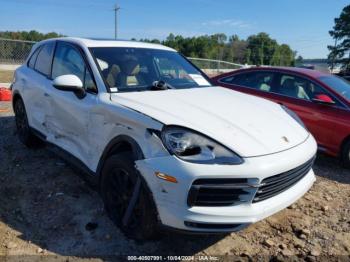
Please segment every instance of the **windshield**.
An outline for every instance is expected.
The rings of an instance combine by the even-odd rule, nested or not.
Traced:
[[[350,100],[350,82],[346,81],[346,80],[336,76],[323,76],[319,78],[319,80],[331,88],[336,92],[348,100]]]
[[[182,56],[176,52],[163,50],[142,48],[108,47],[89,48],[95,58],[105,82],[109,87],[111,91],[126,92],[153,90],[152,87],[160,81],[164,82],[167,86],[176,89],[194,88],[212,86],[204,75]]]

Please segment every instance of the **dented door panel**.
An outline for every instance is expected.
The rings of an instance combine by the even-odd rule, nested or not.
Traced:
[[[51,86],[48,98],[50,102],[50,108],[46,110],[45,121],[45,125],[47,129],[47,140],[61,147],[71,153],[76,157],[80,159],[84,162],[88,159],[91,152],[89,131],[91,130],[91,118],[90,120],[91,111],[97,104],[96,96],[92,94],[88,94],[85,98],[81,99],[77,98],[73,92],[68,92],[60,91]]]

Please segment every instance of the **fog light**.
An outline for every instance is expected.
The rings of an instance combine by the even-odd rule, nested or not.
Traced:
[[[166,181],[173,183],[178,183],[177,179],[175,177],[167,175],[163,173],[159,172],[155,172],[155,175],[159,178]]]

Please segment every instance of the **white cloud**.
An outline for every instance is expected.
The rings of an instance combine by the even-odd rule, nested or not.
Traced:
[[[215,27],[224,26],[240,28],[246,28],[250,27],[250,24],[246,22],[240,20],[232,19],[223,19],[221,20],[213,20],[205,22],[202,23],[202,26],[206,26]]]

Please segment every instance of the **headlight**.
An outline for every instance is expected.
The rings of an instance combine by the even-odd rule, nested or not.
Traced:
[[[281,106],[285,111],[288,114],[303,127],[307,130],[307,129],[304,123],[295,112],[286,107],[287,106],[282,105]]]
[[[226,148],[218,143],[208,138],[203,135],[190,130],[185,128],[177,127],[167,127],[163,129],[161,136],[163,143],[167,149],[170,153],[175,155],[183,160],[191,162],[207,164],[218,164],[235,165],[243,163],[243,159],[230,150]]]

